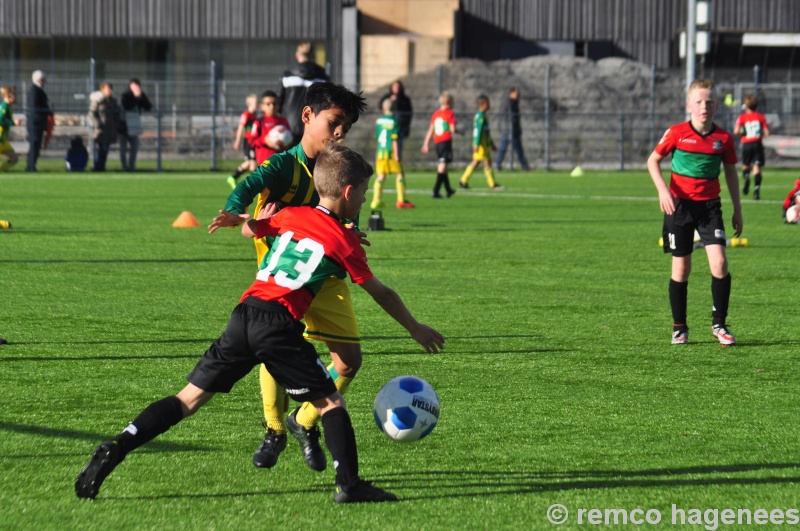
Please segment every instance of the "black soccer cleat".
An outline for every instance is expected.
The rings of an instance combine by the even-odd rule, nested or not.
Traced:
[[[460,180],[459,179],[458,183],[461,188],[465,189],[469,189],[470,187],[467,182],[463,182]]]
[[[286,448],[287,442],[287,437],[285,433],[279,435],[274,429],[268,428],[263,440],[253,456],[253,465],[260,468],[272,468],[276,463],[281,452]]]
[[[109,440],[99,445],[95,450],[89,462],[76,478],[75,487],[76,494],[79,498],[94,499],[97,495],[102,484],[106,478],[122,460],[120,457],[120,450],[117,442],[113,440]]]
[[[320,472],[325,470],[327,465],[327,458],[319,442],[320,436],[320,431],[316,426],[309,430],[300,425],[296,420],[296,416],[298,409],[296,409],[285,419],[287,429],[300,444],[302,448],[305,462],[312,469]]]
[[[397,495],[373,486],[369,481],[359,480],[353,488],[345,489],[337,484],[336,491],[333,498],[335,502],[340,503],[382,502],[391,502],[398,501]]]

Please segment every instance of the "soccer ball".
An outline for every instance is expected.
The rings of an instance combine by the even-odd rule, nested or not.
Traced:
[[[292,143],[293,136],[290,130],[285,125],[279,124],[273,127],[268,133],[267,136],[272,144],[277,144],[284,148]]]
[[[440,407],[438,396],[432,386],[426,381],[418,377],[405,375],[397,377],[387,382],[379,391],[374,402],[374,417],[377,425],[386,436],[395,441],[410,442],[424,438],[431,432],[438,422]]]
[[[787,223],[798,223],[798,220],[800,220],[800,205],[793,205],[787,209],[786,215],[786,219]]]

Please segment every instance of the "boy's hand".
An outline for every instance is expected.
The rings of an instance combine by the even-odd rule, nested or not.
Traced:
[[[429,148],[428,144],[423,144],[421,147],[421,152],[425,154],[427,154],[429,150]]]
[[[240,225],[252,216],[248,214],[234,214],[220,209],[220,215],[216,216],[208,227],[209,229],[209,234],[213,234],[219,227],[235,227]]]
[[[443,350],[445,339],[438,331],[422,323],[418,323],[410,333],[414,340],[424,347],[427,353],[437,353]]]
[[[354,223],[346,223],[345,226],[347,228],[353,230],[354,234],[358,237],[360,242],[362,246],[371,246],[371,243],[367,239],[367,234],[356,227]]]
[[[276,202],[265,203],[262,209],[257,213],[256,219],[260,220],[269,218],[276,214],[284,205],[281,201],[274,201]]]
[[[743,219],[741,211],[734,211],[732,218],[732,225],[735,231],[735,237],[739,237],[742,233],[743,229]]]
[[[672,215],[675,211],[675,207],[674,198],[671,192],[668,191],[659,193],[659,198],[660,208],[662,212],[668,215]]]

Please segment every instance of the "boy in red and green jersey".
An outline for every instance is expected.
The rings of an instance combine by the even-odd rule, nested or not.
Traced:
[[[447,165],[453,160],[452,141],[452,135],[456,130],[457,121],[452,109],[453,103],[453,98],[451,94],[445,91],[439,97],[440,108],[432,114],[429,127],[420,152],[427,154],[429,149],[429,142],[433,139],[437,157],[437,178],[433,190],[432,198],[442,198],[440,191],[444,185],[448,199],[455,193],[450,185]]]
[[[713,93],[713,83],[705,79],[691,82],[687,96],[687,108],[691,116],[691,121],[671,126],[665,133],[647,162],[649,173],[659,193],[660,208],[664,213],[663,236],[664,253],[672,253],[672,269],[669,287],[669,295],[673,318],[672,344],[684,344],[688,343],[687,306],[688,280],[691,269],[691,258],[694,247],[694,231],[698,233],[707,254],[712,276],[712,333],[724,348],[737,343],[726,322],[731,288],[731,281],[725,249],[726,239],[721,208],[719,176],[721,163],[734,210],[732,224],[737,237],[741,234],[743,225],[736,168],[737,157],[732,136],[712,122],[717,103]],[[670,153],[672,157],[670,184],[668,188],[660,170],[660,162]]]
[[[301,116],[304,126],[303,136],[299,144],[289,150],[272,156],[236,186],[227,201],[225,207],[209,226],[210,234],[222,227],[238,226],[250,216],[245,213],[250,204],[257,198],[254,217],[261,219],[268,218],[284,205],[317,205],[319,201],[312,176],[316,157],[329,143],[343,140],[352,125],[366,109],[364,98],[339,85],[327,81],[309,85]],[[305,318],[305,337],[327,343],[333,361],[329,368],[338,390],[344,393],[361,365],[360,335],[347,283],[332,276],[323,286]],[[285,447],[287,427],[302,446],[305,461],[313,470],[322,471],[327,467],[327,459],[319,443],[319,432],[316,426],[320,417],[315,407],[308,401],[284,419],[288,401],[286,393],[263,367],[260,372],[261,391],[267,431],[264,440],[254,455],[253,462],[256,467],[271,468],[276,464],[279,455]],[[256,237],[257,262],[261,264],[268,249],[267,242]]]
[[[763,177],[761,169],[765,164],[765,154],[762,140],[769,135],[769,129],[764,115],[757,111],[758,101],[754,95],[748,95],[744,97],[745,112],[737,118],[734,127],[734,134],[742,135],[741,141],[744,185],[742,191],[745,196],[749,191],[751,169],[754,175],[755,185],[752,199],[760,200],[760,189]]]

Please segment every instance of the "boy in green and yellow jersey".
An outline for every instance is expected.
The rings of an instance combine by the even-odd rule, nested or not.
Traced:
[[[15,101],[15,86],[3,86],[0,90],[0,94],[2,97],[2,103],[0,103],[0,171],[4,171],[17,162],[19,158],[9,140],[9,132],[11,127],[15,125],[20,125],[20,120],[13,117],[12,105]]]
[[[483,162],[484,172],[487,178],[488,185],[490,189],[498,191],[505,188],[496,183],[492,170],[491,155],[491,151],[496,149],[491,137],[488,118],[485,113],[490,109],[490,104],[488,96],[482,94],[477,97],[477,104],[478,110],[475,115],[473,123],[473,159],[471,164],[467,166],[465,171],[458,184],[463,188],[469,188],[468,182],[479,163]]]
[[[373,200],[370,205],[372,209],[377,209],[385,206],[382,200],[383,185],[388,173],[393,173],[397,174],[396,186],[397,190],[397,198],[396,207],[400,209],[407,208],[414,208],[413,204],[405,199],[405,186],[403,170],[398,147],[399,132],[399,122],[392,112],[393,101],[387,98],[383,101],[382,106],[383,115],[376,120],[376,164],[375,169],[376,177]]]
[[[225,207],[209,226],[209,234],[221,227],[238,226],[251,216],[245,213],[249,205],[257,198],[254,218],[267,219],[284,205],[317,205],[319,201],[312,175],[316,157],[328,143],[341,141],[366,108],[364,98],[340,85],[320,81],[309,86],[301,116],[305,130],[300,143],[287,151],[273,155],[244,180],[239,183],[229,197]],[[340,393],[344,393],[362,363],[359,332],[347,284],[342,279],[331,277],[323,286],[305,317],[305,337],[326,342],[333,361],[328,368]],[[321,471],[327,467],[327,460],[319,442],[320,433],[316,426],[320,417],[315,407],[307,402],[284,418],[288,405],[288,396],[263,367],[260,372],[261,389],[267,430],[263,441],[253,456],[254,466],[269,468],[275,465],[279,455],[286,445],[286,430],[290,431],[302,446],[306,463],[314,470]],[[257,258],[260,265],[268,249],[264,240],[256,239]]]

